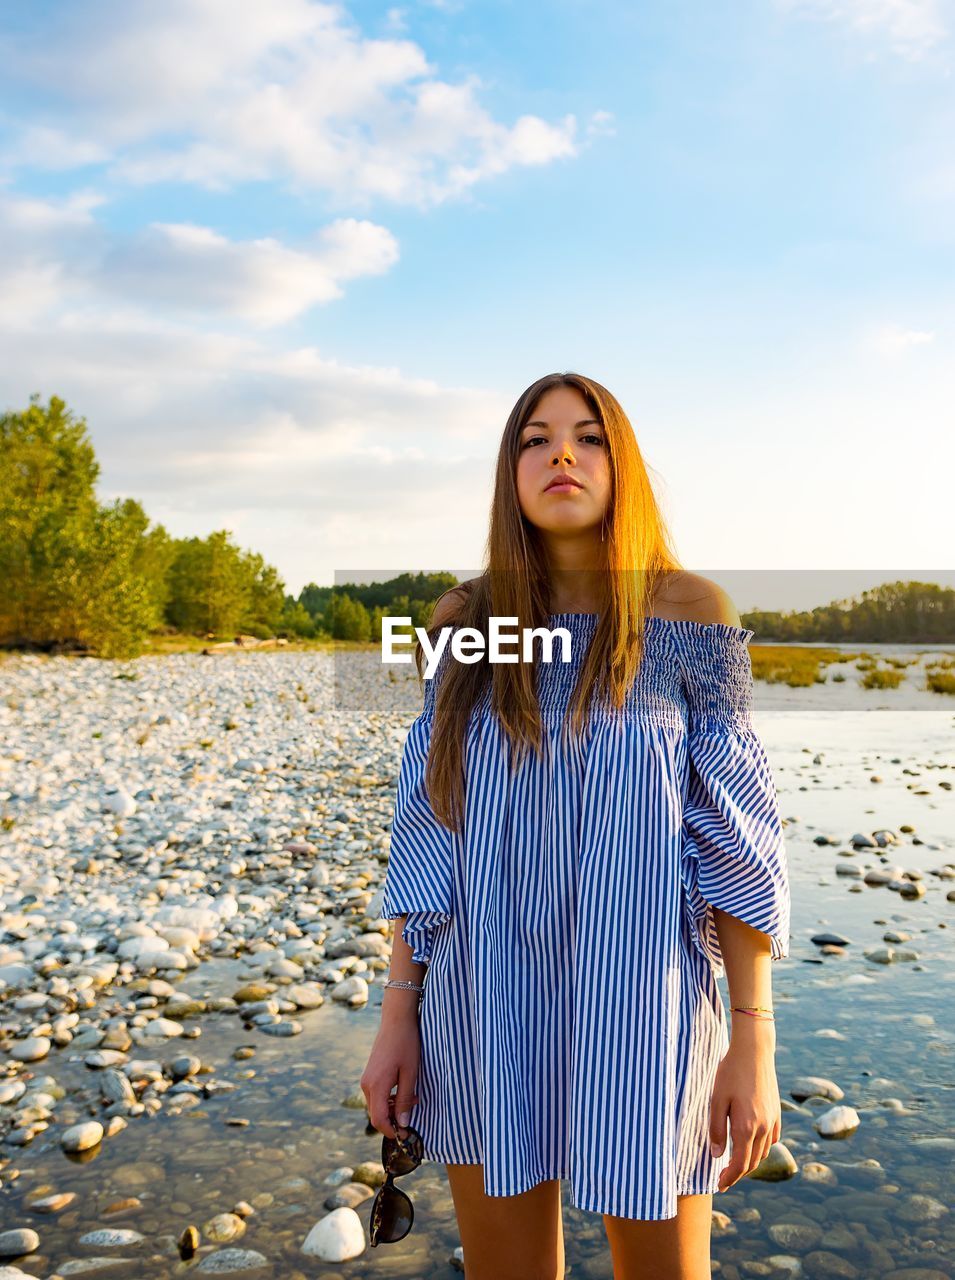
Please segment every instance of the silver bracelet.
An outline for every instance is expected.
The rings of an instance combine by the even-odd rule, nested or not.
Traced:
[[[423,994],[424,988],[422,984],[418,984],[407,980],[396,980],[390,979],[384,984],[384,988],[395,987],[416,990],[419,994]]]

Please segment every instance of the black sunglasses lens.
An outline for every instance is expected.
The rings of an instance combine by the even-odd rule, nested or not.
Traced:
[[[385,1184],[379,1189],[372,1208],[371,1221],[371,1244],[398,1242],[408,1234],[413,1223],[413,1208],[411,1200],[399,1189],[389,1184]]]
[[[396,1175],[410,1173],[421,1164],[423,1157],[423,1142],[421,1136],[414,1130],[409,1128],[401,1146],[395,1139],[384,1136],[382,1144],[382,1164],[386,1172]]]

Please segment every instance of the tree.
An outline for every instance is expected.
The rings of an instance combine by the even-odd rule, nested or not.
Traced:
[[[169,575],[170,590],[166,611],[167,621],[178,629],[200,635],[237,633],[247,612],[251,594],[248,574],[241,551],[231,540],[229,530],[219,530],[202,539],[195,537],[178,540]]]
[[[242,626],[253,632],[257,629],[271,635],[280,629],[285,603],[285,586],[274,567],[265,563],[263,557],[257,553],[248,553],[244,558],[244,566],[249,577],[249,597],[248,612]]]
[[[76,419],[59,397],[53,396],[44,408],[35,392],[26,411],[0,416],[0,635],[13,643],[49,645],[75,643],[107,656],[127,656],[137,651],[145,635],[161,619],[170,541],[161,525],[151,529],[143,508],[131,499],[100,507],[94,494],[99,471],[84,419]]]

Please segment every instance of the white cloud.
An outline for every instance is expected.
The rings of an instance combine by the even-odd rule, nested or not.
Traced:
[[[31,394],[60,395],[88,424],[102,469],[102,497],[137,496],[150,515],[178,534],[230,527],[242,545],[254,547],[279,567],[296,589],[307,580],[329,581],[336,567],[379,564],[384,553],[415,567],[425,546],[451,546],[444,513],[465,510],[465,528],[485,522],[489,494],[474,478],[491,482],[494,434],[489,425],[502,429],[511,405],[482,389],[450,387],[382,365],[348,365],[307,344],[288,348],[240,325],[218,332],[183,314],[188,305],[263,324],[293,313],[358,274],[389,268],[395,250],[389,232],[368,222],[343,218],[320,230],[306,249],[290,249],[274,241],[233,242],[204,226],[161,225],[128,239],[102,226],[93,214],[102,197],[88,191],[52,202],[0,193],[0,396],[5,411],[26,408]]]
[[[477,99],[481,81],[472,76],[455,85],[440,79],[418,43],[400,37],[369,38],[353,25],[343,7],[306,0],[270,0],[268,5],[244,6],[239,22],[233,0],[90,0],[55,10],[56,21],[0,38],[0,55],[7,78],[42,91],[42,102],[30,126],[7,142],[0,156],[9,167],[68,169],[78,164],[107,163],[109,178],[133,184],[180,182],[222,191],[242,182],[282,180],[297,190],[321,190],[352,212],[379,197],[426,208],[456,195],[482,179],[516,166],[541,164],[575,154],[576,119],[571,114],[553,123],[526,114],[510,125],[496,121]],[[388,11],[394,23],[402,11]]]
[[[117,300],[135,308],[225,314],[261,328],[292,320],[310,307],[342,297],[344,281],[387,272],[398,259],[398,244],[388,229],[367,220],[341,218],[318,230],[305,244],[293,248],[270,237],[238,242],[200,225],[155,223],[131,236],[111,231],[96,222],[91,213],[103,199],[94,192],[83,192],[60,201],[0,194],[0,317],[10,323],[35,318],[45,312],[95,312],[99,305],[113,310]]]
[[[949,33],[945,14],[941,0],[775,0],[782,9],[842,25],[859,34],[872,33],[885,39],[896,53],[911,60],[917,60],[947,39]]]
[[[387,367],[343,364],[312,347],[281,349],[254,338],[196,331],[154,317],[147,323],[126,312],[111,316],[75,315],[33,326],[23,322],[2,336],[5,358],[0,390],[5,409],[26,408],[30,392],[61,395],[74,413],[86,419],[101,467],[101,497],[139,497],[149,515],[180,535],[230,527],[240,544],[260,551],[296,590],[307,580],[330,581],[334,570],[345,566],[428,567],[426,550],[440,547],[450,562],[467,563],[474,553],[475,530],[485,530],[496,445],[511,406],[499,395],[476,388],[446,386]],[[447,512],[454,510],[457,534],[448,527]]]
[[[877,350],[886,355],[897,355],[914,347],[923,346],[934,342],[936,337],[935,332],[909,329],[896,324],[889,324],[881,328],[874,336],[873,343]]]
[[[406,30],[407,26],[406,15],[406,9],[399,7],[390,7],[386,13],[384,23],[386,30],[397,32]]]
[[[367,221],[343,218],[318,232],[314,249],[292,249],[269,237],[238,243],[203,227],[186,224],[156,224],[112,250],[101,267],[100,284],[126,297],[138,297],[200,311],[222,311],[262,327],[286,322],[312,306],[342,297],[341,280],[386,272],[398,259],[398,244],[387,229]]]
[[[588,134],[592,136],[615,136],[614,114],[606,111],[600,110],[592,113],[588,126]]]

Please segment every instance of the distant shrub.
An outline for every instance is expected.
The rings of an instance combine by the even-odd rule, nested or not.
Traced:
[[[864,688],[896,688],[904,678],[904,672],[897,670],[885,668],[876,668],[866,672],[860,683]]]
[[[927,675],[927,681],[926,686],[929,691],[942,694],[955,694],[955,673],[949,671],[935,670],[928,670]]]

